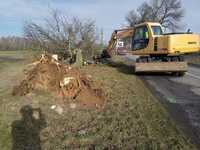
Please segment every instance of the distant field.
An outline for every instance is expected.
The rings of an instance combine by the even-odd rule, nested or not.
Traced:
[[[0,57],[1,57],[0,61],[4,58],[8,57],[6,58],[10,58],[13,59],[11,58],[16,59],[29,59],[34,56],[41,53],[40,51],[34,51],[28,50],[26,51],[22,50],[24,51],[17,50],[19,51],[4,51],[0,50]]]
[[[2,57],[6,56],[7,57],[15,57],[13,58],[19,57],[23,57],[23,53],[27,52],[25,51],[1,51],[0,49],[0,56]]]
[[[13,86],[20,82],[23,78],[23,69],[27,67],[27,56],[22,52],[0,52],[0,138],[0,150],[10,150],[13,145],[22,149],[26,142],[27,138],[20,137],[18,145],[14,143],[16,137],[19,137],[19,134],[29,133],[26,128],[19,125],[23,122],[19,112],[23,106],[28,105],[34,108],[40,108],[44,116],[46,123],[42,130],[36,127],[31,127],[36,135],[30,136],[27,140],[32,140],[36,136],[41,139],[35,142],[44,150],[50,150],[79,149],[83,150],[95,149],[99,150],[106,149],[120,150],[137,149],[141,150],[145,149],[152,150],[158,149],[167,150],[175,150],[179,149],[184,150],[190,150],[195,148],[170,118],[164,109],[156,99],[151,94],[139,78],[133,74],[129,67],[118,61],[112,63],[86,66],[81,69],[81,71],[88,75],[101,86],[105,94],[106,102],[103,110],[83,109],[71,109],[68,104],[63,104],[62,100],[57,99],[47,92],[36,91],[33,93],[23,97],[14,97],[11,95]],[[49,108],[55,104],[60,105],[65,109],[61,116]]]

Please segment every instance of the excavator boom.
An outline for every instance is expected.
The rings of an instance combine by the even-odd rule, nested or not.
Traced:
[[[114,30],[114,31],[111,36],[110,40],[106,49],[106,52],[108,57],[112,57],[113,54],[117,54],[121,53],[119,52],[120,50],[118,49],[123,48],[124,48],[124,45],[122,41],[121,43],[121,39],[125,37],[125,38],[127,37],[131,37],[133,32],[133,28],[126,28],[122,29]]]

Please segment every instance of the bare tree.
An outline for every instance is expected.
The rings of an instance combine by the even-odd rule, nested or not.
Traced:
[[[180,28],[180,22],[181,20],[184,16],[184,10],[182,7],[181,0],[151,0],[148,2],[144,2],[136,11],[134,10],[129,11],[126,17],[126,20],[130,26],[134,26],[134,25],[145,21],[149,21],[158,22],[162,24],[164,28],[168,29],[172,31],[176,31],[175,30]]]
[[[97,41],[98,38],[97,33],[97,29],[94,21],[89,19],[85,21],[83,21],[76,17],[71,17],[67,15],[54,10],[48,18],[44,19],[44,23],[43,25],[32,22],[27,23],[24,27],[24,29],[25,37],[29,39],[38,46],[38,47],[48,51],[53,52],[65,51],[69,53],[72,55],[74,49],[79,48],[81,48],[86,57],[90,57],[92,54],[93,47]]]

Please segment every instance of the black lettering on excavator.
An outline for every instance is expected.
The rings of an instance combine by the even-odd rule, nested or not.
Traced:
[[[188,42],[188,44],[197,44],[197,42]]]
[[[158,49],[158,39],[159,38],[155,37],[154,42],[154,51],[157,51]]]

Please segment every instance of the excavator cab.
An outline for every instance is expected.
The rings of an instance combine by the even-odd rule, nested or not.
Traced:
[[[154,46],[155,46],[155,41],[156,37],[157,37],[163,34],[163,31],[161,25],[158,23],[143,23],[134,27],[134,31],[132,39],[132,48],[133,54],[144,55],[148,54],[155,51],[156,50]]]
[[[149,34],[147,26],[139,26],[141,27],[137,27],[135,30],[133,37],[132,44],[133,44],[132,46],[134,51],[137,50],[143,49],[146,48],[149,42]]]

